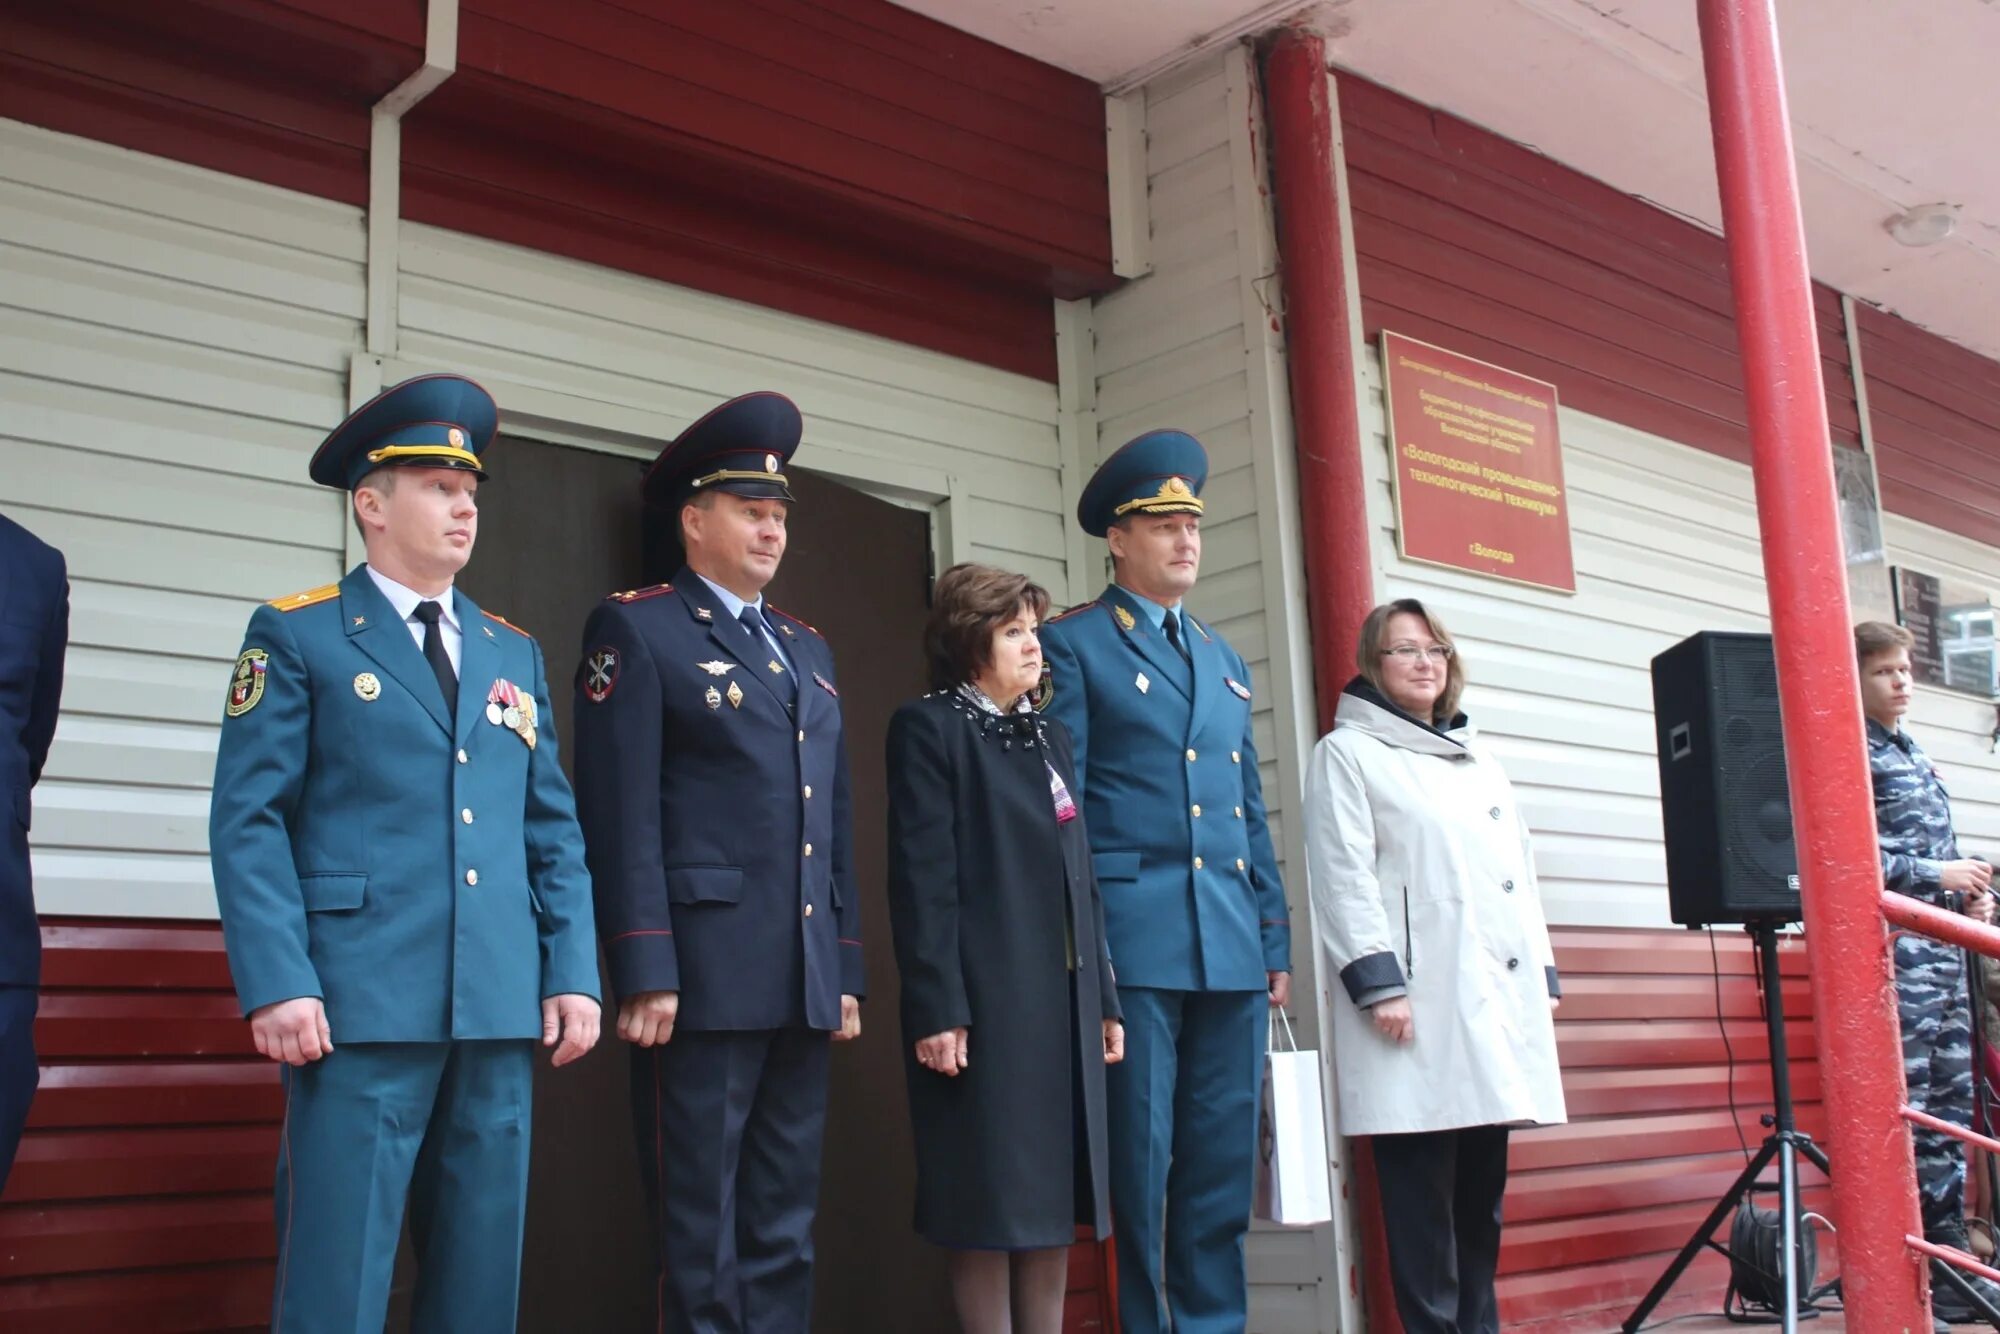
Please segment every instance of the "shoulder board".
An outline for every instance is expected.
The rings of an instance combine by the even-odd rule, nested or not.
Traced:
[[[607,595],[609,600],[627,604],[661,595],[672,591],[672,586],[666,582],[646,588],[617,592]]]
[[[482,609],[482,615],[488,619],[496,622],[522,636],[532,638],[529,632],[515,625],[496,613]]]
[[[266,604],[282,611],[289,612],[329,600],[339,595],[340,585],[335,583],[273,599]]]
[[[1103,605],[1101,600],[1093,600],[1073,607],[1049,619],[1049,623],[1061,622]]]
[[[795,615],[768,603],[766,605],[770,611],[800,626],[814,635],[823,639],[824,637],[815,627]]]

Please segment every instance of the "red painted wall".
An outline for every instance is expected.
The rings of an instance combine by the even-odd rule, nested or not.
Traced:
[[[405,120],[404,216],[718,293],[1049,379],[1056,375],[1051,297],[1076,298],[1112,286],[1102,101],[1090,83],[879,0],[739,0],[724,6],[605,0],[468,0],[461,12],[459,71]],[[366,202],[369,106],[420,63],[424,12],[418,0],[191,0],[167,7],[140,0],[78,0],[14,13],[0,33],[0,115],[359,205]]]
[[[274,1245],[270,1200],[282,1099],[274,1067],[251,1048],[232,993],[219,928],[212,924],[127,924],[44,918],[44,987],[36,1030],[43,1080],[0,1210],[0,1327],[12,1334],[74,1334],[85,1329],[146,1332],[252,1330],[267,1324]]]

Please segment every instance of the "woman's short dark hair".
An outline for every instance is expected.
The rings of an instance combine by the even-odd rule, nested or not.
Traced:
[[[933,689],[947,690],[970,681],[991,665],[993,635],[1026,610],[1039,622],[1046,614],[1051,601],[1047,592],[1024,575],[977,563],[960,563],[949,568],[936,580],[924,638]]]

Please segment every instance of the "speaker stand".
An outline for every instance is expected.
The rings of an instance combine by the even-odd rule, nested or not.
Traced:
[[[1783,1302],[1779,1319],[1785,1334],[1796,1334],[1801,1294],[1796,1264],[1800,1217],[1798,1207],[1798,1158],[1802,1156],[1830,1175],[1829,1159],[1810,1137],[1796,1128],[1789,1076],[1789,1064],[1777,954],[1778,922],[1759,921],[1747,925],[1756,945],[1760,988],[1763,995],[1774,1096],[1774,1115],[1763,1119],[1773,1130],[1756,1154],[1620,1328],[1623,1334],[1634,1334],[1704,1248],[1728,1255],[1728,1249],[1711,1240],[1716,1230],[1753,1191],[1773,1189],[1758,1178],[1775,1158],[1779,1168],[1780,1228],[1779,1260]]]

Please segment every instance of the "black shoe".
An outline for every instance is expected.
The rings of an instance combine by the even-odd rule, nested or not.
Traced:
[[[1952,1323],[1985,1323],[1985,1315],[1938,1273],[1944,1263],[1932,1260],[1932,1299],[1934,1314]],[[1964,1222],[1955,1220],[1950,1223],[1925,1228],[1926,1239],[1936,1245],[1951,1247],[1967,1255],[1974,1254]],[[1953,1266],[1957,1276],[1972,1288],[1984,1302],[2000,1312],[2000,1285],[1980,1275]]]

